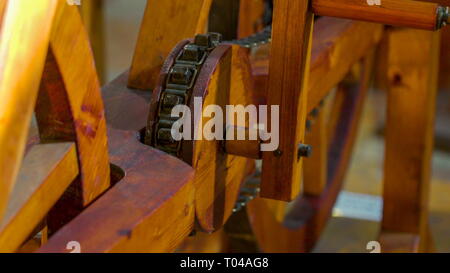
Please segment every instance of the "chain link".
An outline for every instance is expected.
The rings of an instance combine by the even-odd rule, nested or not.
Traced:
[[[205,61],[213,49],[223,41],[220,33],[209,33],[205,34],[197,35],[192,43],[186,44],[179,54],[169,72],[165,85],[161,94],[161,98],[158,106],[157,121],[153,128],[147,128],[146,143],[174,156],[180,156],[181,142],[173,139],[171,131],[174,124],[178,119],[171,116],[172,110],[175,106],[182,105],[188,105],[198,76]],[[253,48],[270,42],[271,34],[271,27],[269,26],[260,32],[243,39],[228,41],[222,43],[235,44],[247,48]]]

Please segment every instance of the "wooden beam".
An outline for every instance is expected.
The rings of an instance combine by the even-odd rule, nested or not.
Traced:
[[[148,90],[152,89],[156,86],[160,71],[164,61],[170,52],[180,40],[194,37],[198,33],[206,32],[207,20],[212,0],[173,0],[169,1],[153,0],[148,0],[132,64],[130,72],[128,85],[133,88]]]
[[[324,109],[322,108],[315,118],[312,119],[311,131],[306,133],[306,142],[312,146],[313,151],[310,157],[305,159],[304,166],[305,165],[303,179],[304,193],[315,196],[320,196],[326,187],[327,175],[327,156],[329,143],[328,130],[328,116]]]
[[[272,40],[270,60],[268,88],[267,102],[269,106],[279,106],[280,111],[279,124],[279,148],[272,152],[263,152],[263,160],[261,194],[262,197],[285,201],[292,201],[300,192],[301,170],[303,159],[298,157],[298,145],[304,142],[307,102],[307,89],[310,69],[309,63],[312,39],[313,15],[309,8],[309,0],[294,1],[290,0],[275,0],[274,5],[274,14],[272,30]]]
[[[315,14],[323,16],[327,16],[366,21],[390,25],[430,30],[436,30],[442,26],[438,26],[438,9],[439,5],[435,3],[428,3],[423,1],[401,0],[382,0],[379,5],[374,3],[370,5],[367,0],[312,0],[312,9]]]
[[[402,232],[420,235],[421,239],[421,244],[425,242],[428,220],[428,209],[431,168],[431,160],[433,149],[434,126],[439,54],[439,33],[407,29],[391,29],[388,33],[388,100],[386,134],[384,174],[384,203],[382,227],[384,231],[393,232]]]
[[[222,34],[224,40],[230,40],[237,39],[238,35],[239,22],[240,10],[240,3],[249,1],[233,0],[212,0],[211,10],[209,14],[208,27],[208,32],[217,32]]]
[[[381,39],[383,32],[383,26],[378,24],[327,17],[321,17],[315,21],[314,25],[313,40],[313,45],[311,57],[310,76],[309,80],[307,105],[307,112],[310,113],[350,71],[351,67],[370,51]],[[252,60],[252,71],[256,86],[255,91],[259,91],[258,95],[262,103],[266,105],[266,91],[269,71],[268,46],[262,46]],[[370,35],[363,35],[360,33],[370,33]]]
[[[261,30],[264,26],[265,0],[244,0],[240,2],[239,13],[238,34],[238,38],[247,37]]]
[[[39,252],[69,252],[66,248],[68,241],[78,241],[81,245],[81,253],[98,252],[166,252],[173,251],[182,243],[192,230],[195,224],[194,183],[194,170],[183,162],[151,147],[142,144],[136,136],[141,129],[145,128],[149,109],[150,93],[126,88],[128,74],[124,73],[111,83],[104,87],[103,94],[109,127],[108,136],[110,156],[114,186],[78,216],[51,237]],[[128,105],[134,105],[131,110]]]
[[[24,159],[19,174],[17,181],[11,196],[11,200],[8,206],[4,219],[0,223],[0,252],[12,252],[16,251],[43,219],[51,208],[61,196],[78,174],[78,162],[75,145],[74,143],[59,143],[57,144],[46,144],[33,146]]]
[[[46,56],[52,23],[58,0],[37,0],[31,5],[26,1],[8,1],[0,36],[0,64],[2,68],[0,74],[0,156],[0,220],[3,214],[18,173],[25,148],[28,130],[32,115]]]
[[[339,121],[333,133],[333,138],[330,142],[327,158],[328,158],[327,183],[325,190],[318,196],[303,194],[290,204],[283,202],[258,198],[248,204],[249,218],[261,250],[267,252],[308,252],[313,249],[327,223],[342,185],[350,163],[351,156],[358,130],[359,122],[363,108],[363,104],[367,95],[368,87],[372,73],[373,59],[372,54],[368,54],[363,61],[363,68],[360,82],[346,83],[342,85],[341,89],[344,96],[343,103],[339,103],[340,108],[339,115]],[[357,25],[362,22],[352,22]],[[276,233],[276,236],[268,236]],[[360,35],[367,33],[361,32]]]
[[[95,60],[95,62],[101,83],[105,79],[106,75],[105,58],[106,51],[105,44],[104,14],[105,2],[102,0],[84,0],[80,6],[81,16],[89,36]]]
[[[80,162],[81,184],[81,202],[84,207],[105,191],[110,185],[110,174],[107,141],[105,112],[99,83],[87,33],[83,26],[80,15],[76,6],[70,6],[61,1],[57,10],[50,40],[51,52],[54,56],[53,65],[58,66],[54,70],[54,75],[45,75],[43,85],[47,90],[50,105],[37,114],[41,115],[45,114],[55,119],[64,112],[69,111],[74,121],[69,124],[74,130],[75,135],[73,141],[76,141]],[[58,98],[59,93],[66,93],[68,107],[62,110],[57,107],[61,102]],[[44,141],[54,141],[51,136]],[[54,130],[52,125],[48,130]]]

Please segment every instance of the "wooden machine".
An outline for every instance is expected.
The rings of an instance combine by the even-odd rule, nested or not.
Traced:
[[[380,74],[388,95],[384,176],[384,202],[382,227],[379,237],[383,252],[428,252],[433,248],[428,225],[428,200],[439,50],[439,29],[447,24],[450,1],[374,0],[206,0],[148,0],[131,68],[101,89],[88,39],[78,7],[58,0],[0,0],[0,252],[122,252],[227,251],[223,238],[248,238],[259,252],[308,252],[314,247],[330,215],[348,168],[364,102],[375,70]],[[175,121],[170,115],[175,107],[183,105],[194,113],[196,109],[195,98],[206,108],[214,104],[225,111],[227,105],[268,107],[269,121],[256,129],[248,118],[227,120],[214,132],[256,134],[254,140],[174,139],[172,131]],[[260,148],[270,141],[263,136],[274,129],[279,132],[279,146],[269,151]],[[206,124],[213,116],[192,116],[192,134],[201,130],[195,121]],[[272,106],[279,106],[279,117],[269,111]]]

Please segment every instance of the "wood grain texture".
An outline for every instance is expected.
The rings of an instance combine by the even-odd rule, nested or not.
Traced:
[[[242,182],[252,168],[253,162],[249,159],[224,153],[221,140],[207,140],[202,133],[202,139],[193,141],[188,140],[182,141],[180,156],[184,161],[192,166],[195,170],[196,206],[196,215],[200,228],[208,232],[212,232],[222,227],[231,214],[237,198]],[[246,106],[252,104],[253,85],[250,72],[250,64],[248,58],[248,50],[235,46],[224,44],[213,50],[205,62],[194,86],[189,105],[192,115],[191,132],[203,132],[204,126],[212,118],[207,116],[206,112],[202,112],[201,120],[195,120],[194,113],[207,110],[209,105],[219,105],[225,114],[225,105],[242,105]],[[153,128],[158,120],[156,114],[159,108],[159,102],[166,78],[175,59],[187,41],[182,41],[172,51],[162,68],[158,84],[153,92],[150,106],[149,123],[148,128]],[[228,125],[239,125],[243,127],[247,126],[248,119],[243,121],[238,120]],[[198,98],[202,103],[202,109],[195,109],[194,98]],[[223,125],[227,121],[223,115]]]
[[[0,223],[0,252],[11,252],[16,251],[43,219],[47,214],[50,209],[56,202],[67,188],[78,175],[78,162],[75,145],[74,143],[59,143],[57,144],[51,144],[35,145],[27,154],[23,161],[16,184],[11,195],[11,201],[8,206],[5,217]]]
[[[228,248],[228,240],[227,235],[222,228],[221,230],[218,231],[211,234],[203,233],[198,233],[186,239],[180,247],[178,248],[177,253],[226,253]]]
[[[74,140],[77,144],[77,149],[80,160],[81,203],[84,207],[105,191],[110,185],[110,176],[105,116],[104,108],[92,53],[87,33],[83,26],[80,15],[76,6],[70,6],[65,3],[59,3],[51,35],[51,51],[54,57],[54,65],[57,65],[58,69],[49,67],[50,71],[61,75],[49,75],[44,78],[43,86],[51,105],[37,114],[45,114],[55,119],[52,123],[57,123],[58,115],[64,111],[58,111],[57,105],[61,102],[62,91],[66,93],[68,103],[73,120]],[[43,141],[56,141],[50,138]]]
[[[313,40],[313,46],[311,56],[310,76],[308,89],[307,112],[310,113],[348,73],[353,65],[369,52],[381,39],[383,31],[383,27],[377,24],[326,17],[322,17],[317,19],[314,25]],[[251,59],[253,76],[255,81],[255,90],[257,93],[259,103],[266,104],[266,97],[269,68],[268,47],[264,46],[253,55]]]
[[[255,129],[249,129],[248,127],[228,126],[225,131],[225,135],[233,135],[237,136],[239,133],[245,136],[245,140],[232,139],[234,140],[228,139],[224,142],[223,147],[226,153],[228,154],[254,159],[256,160],[261,159],[261,140],[258,138],[252,140],[251,137],[252,135],[257,136],[261,135],[259,131]]]
[[[239,19],[241,12],[240,13],[241,2],[246,2],[248,1],[232,0],[214,0],[211,5],[211,9],[209,14],[208,25],[208,32],[214,32],[221,33],[224,40],[232,40],[238,38],[238,31]]]
[[[221,141],[214,140],[210,141],[205,139],[198,141],[183,143],[183,150],[187,145],[192,146],[183,152],[189,156],[195,171],[196,199],[196,213],[199,224],[206,232],[212,232],[222,227],[231,215],[236,202],[240,188],[254,163],[250,159],[224,153]],[[203,111],[210,105],[220,105],[226,114],[225,105],[251,105],[252,88],[249,76],[249,64],[246,55],[247,51],[236,46],[222,45],[214,50],[206,61],[194,88],[193,96],[203,98]],[[223,124],[241,126],[245,127],[249,119],[241,121],[237,119],[229,124],[224,116]],[[205,125],[211,118],[204,117],[201,124]],[[194,105],[191,100],[190,109],[194,112]],[[200,128],[192,128],[194,132]],[[188,151],[192,148],[192,153]]]
[[[92,48],[99,77],[102,83],[106,76],[105,57],[106,52],[105,41],[104,16],[105,5],[105,1],[101,0],[84,0],[80,8],[81,16],[91,42]]]
[[[37,0],[31,5],[26,1],[8,1],[0,36],[0,64],[2,68],[0,74],[0,158],[0,220],[4,212],[10,192],[13,188],[24,152],[28,129],[38,91],[39,83],[42,73],[50,35],[51,26],[57,4],[57,0]]]
[[[264,26],[264,20],[263,20],[265,8],[265,0],[245,0],[240,2],[239,12],[238,33],[238,38],[247,37],[261,30]]]
[[[75,240],[81,243],[83,253],[90,252],[167,252],[174,251],[185,239],[193,229],[195,216],[194,199],[194,174],[192,168],[179,160],[164,153],[142,144],[139,140],[139,131],[146,126],[148,107],[150,98],[148,92],[132,90],[126,87],[128,74],[124,73],[111,83],[104,87],[103,96],[109,129],[109,147],[111,162],[114,166],[112,176],[117,184],[113,187],[76,218],[53,236],[39,252],[67,252],[66,247],[67,242]],[[131,110],[128,105],[134,105]]]
[[[323,192],[326,186],[327,174],[327,156],[329,144],[328,129],[328,117],[324,109],[319,109],[321,110],[317,117],[313,121],[312,127],[310,131],[306,133],[306,143],[312,146],[313,150],[312,155],[304,160],[303,189],[304,193],[309,195],[318,196]]]
[[[437,12],[438,4],[434,3],[428,3],[423,1],[401,0],[382,0],[380,5],[369,5],[367,0],[312,0],[312,9],[315,14],[323,16],[327,16],[367,21],[390,25],[430,30],[436,30],[437,24]]]
[[[393,29],[388,32],[388,69],[387,73],[388,83],[388,108],[387,113],[383,195],[384,199],[383,218],[382,224],[383,230],[393,232],[403,232],[421,235],[421,244],[425,242],[428,219],[428,208],[431,166],[431,158],[433,150],[433,143],[439,48],[439,33],[405,29]],[[408,41],[408,46],[404,47],[404,41]]]
[[[0,1],[0,26],[3,25],[3,21],[6,7],[8,2],[8,0],[4,0]]]
[[[156,86],[161,68],[167,56],[175,45],[182,40],[193,37],[198,33],[204,33],[206,29],[207,20],[212,0],[193,0],[189,1],[181,0],[164,1],[156,0],[148,0],[132,64],[130,72],[130,77],[128,85],[133,88],[142,89],[152,89]]]
[[[309,0],[294,1],[284,0],[276,0],[274,4],[274,15],[272,27],[272,40],[270,58],[267,101],[268,105],[278,105],[280,110],[279,123],[279,147],[277,152],[263,152],[263,160],[261,192],[262,197],[285,201],[292,201],[300,192],[301,169],[303,160],[298,157],[298,145],[304,142],[304,138],[307,108],[307,89],[310,69],[309,63],[312,40],[313,16],[309,9]]]
[[[265,252],[308,252],[312,250],[327,222],[342,185],[351,157],[360,117],[363,107],[363,103],[367,93],[373,59],[369,57],[365,61],[365,68],[362,72],[361,84],[346,84],[342,86],[345,96],[344,101],[341,105],[340,117],[328,151],[327,186],[320,196],[303,194],[289,204],[283,202],[258,198],[251,202],[248,207],[249,219],[261,250]]]

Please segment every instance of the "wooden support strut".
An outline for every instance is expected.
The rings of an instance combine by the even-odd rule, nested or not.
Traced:
[[[399,0],[383,0],[379,1],[357,0],[312,0],[312,11],[317,15],[343,18],[357,20],[367,21],[384,24],[398,26],[428,30],[436,30],[446,25],[449,16],[449,12],[448,8],[443,7],[436,3],[425,2],[421,1]]]
[[[275,152],[263,152],[263,160],[261,190],[262,197],[284,201],[291,201],[300,193],[300,184],[302,160],[298,156],[298,147],[304,140],[307,106],[307,94],[306,89],[308,85],[309,71],[309,62],[311,49],[313,22],[313,14],[309,7],[310,2],[305,0],[299,1],[279,0],[274,2],[274,14],[272,28],[272,44],[270,60],[267,100],[268,105],[278,105],[280,110],[279,121],[279,147]]]

